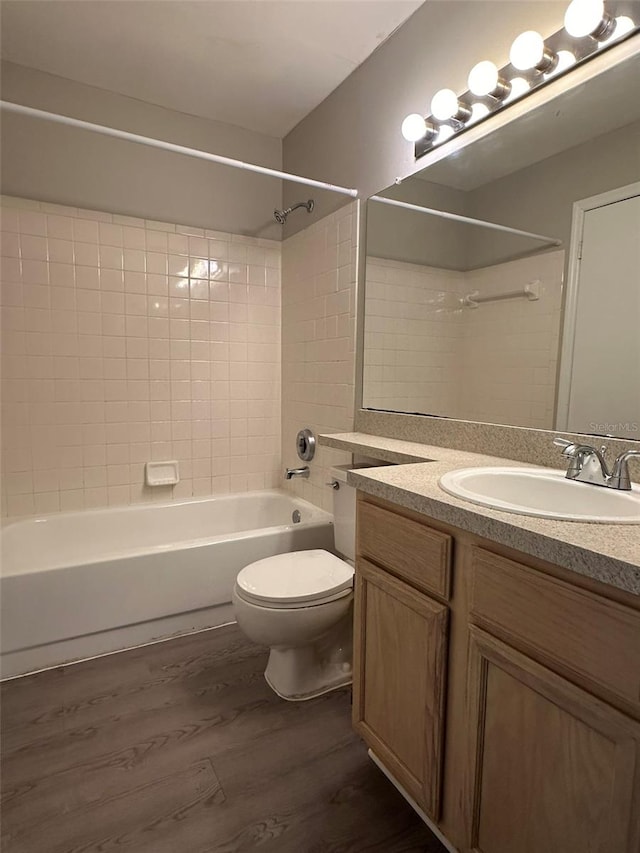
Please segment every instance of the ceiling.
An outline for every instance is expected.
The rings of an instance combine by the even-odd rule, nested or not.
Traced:
[[[420,6],[424,0],[189,0],[3,0],[2,5],[2,57],[7,60],[161,106],[239,126],[281,138],[323,100],[401,24]]]

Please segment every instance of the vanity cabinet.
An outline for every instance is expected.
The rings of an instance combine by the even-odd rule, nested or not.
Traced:
[[[357,565],[354,653],[355,661],[353,716],[355,728],[374,752],[413,798],[433,820],[438,820],[441,791],[440,779],[442,759],[448,608],[362,558]]]
[[[383,765],[457,849],[466,853],[638,853],[640,849],[640,601],[629,595],[360,492],[358,504],[354,662],[354,726]]]
[[[638,851],[640,802],[637,774],[640,757],[640,724],[480,629],[470,627],[469,680],[469,773],[471,817],[469,848],[480,853],[536,853],[540,851],[618,853]]]
[[[355,598],[354,667],[354,692],[353,717],[355,729],[415,801],[435,821],[439,818],[441,798],[442,751],[444,738],[444,709],[448,647],[448,600],[450,589],[451,537],[374,504],[361,501],[358,505],[358,543]]]

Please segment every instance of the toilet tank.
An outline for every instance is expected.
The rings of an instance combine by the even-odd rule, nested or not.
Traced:
[[[335,546],[338,553],[348,560],[355,561],[356,509],[356,489],[347,484],[347,472],[354,469],[372,467],[370,464],[350,464],[332,467],[330,471],[332,479],[339,483],[339,488],[333,490],[333,506]]]

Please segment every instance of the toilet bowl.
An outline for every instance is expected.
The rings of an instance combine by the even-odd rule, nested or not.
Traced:
[[[252,641],[271,648],[265,675],[266,682],[281,698],[294,701],[310,699],[350,683],[352,678],[353,563],[324,550],[317,549],[277,555],[252,563],[241,570],[237,577],[232,596],[237,621],[240,628]],[[346,484],[346,472],[351,466],[338,466],[331,471],[338,488],[334,488],[334,509],[336,550],[353,560],[355,548],[355,490]]]

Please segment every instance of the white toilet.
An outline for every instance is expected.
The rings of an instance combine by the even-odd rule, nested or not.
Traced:
[[[277,555],[249,564],[238,573],[233,593],[233,600],[238,625],[253,642],[271,647],[264,679],[281,698],[294,701],[310,699],[347,684],[352,681],[352,614],[355,547],[355,490],[346,484],[347,470],[355,466],[339,466],[330,470],[339,487],[334,489],[334,525],[336,550],[346,559],[341,559],[324,550],[308,550]]]

